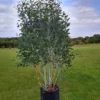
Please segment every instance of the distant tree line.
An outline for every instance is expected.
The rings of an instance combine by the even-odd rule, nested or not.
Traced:
[[[72,38],[71,40],[71,44],[75,45],[82,44],[89,44],[100,43],[100,34],[96,34],[92,36],[91,37],[87,36],[83,38],[84,37]]]
[[[85,44],[87,44],[100,43],[100,34],[96,34],[92,36],[91,37],[87,36],[83,38],[84,37],[70,38],[70,41],[72,45],[77,45],[82,44],[80,45]],[[18,46],[18,37],[15,37],[11,38],[0,38],[0,48],[17,48]]]
[[[16,48],[18,45],[18,38],[16,37],[12,37],[14,38],[0,38],[0,48]]]

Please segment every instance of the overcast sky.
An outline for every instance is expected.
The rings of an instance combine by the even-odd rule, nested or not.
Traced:
[[[95,34],[100,34],[100,0],[61,0],[62,4],[61,3],[62,8],[66,13],[67,14],[69,15],[70,21],[71,24],[69,28],[70,28],[70,36],[72,37],[87,36],[91,36]],[[16,26],[17,26],[17,19],[18,21],[17,16],[16,10],[15,8],[18,0],[0,0],[0,37],[15,37],[19,32]]]

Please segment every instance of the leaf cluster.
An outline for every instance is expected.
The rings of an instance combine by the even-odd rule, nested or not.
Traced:
[[[30,0],[24,0],[26,1],[21,1],[17,6],[19,18],[20,18],[18,27],[20,27],[20,31],[21,31],[20,35],[19,44],[19,52],[18,57],[22,58],[21,59],[21,61],[20,65],[23,66],[37,64],[38,66],[39,62],[43,62],[44,66],[45,65],[53,61],[55,63],[59,63],[59,67],[63,67],[62,66],[64,63],[67,67],[71,65],[71,62],[74,57],[74,55],[72,51],[72,48],[69,41],[69,28],[68,28],[70,24],[68,21],[69,21],[68,15],[64,14],[66,13],[61,10],[60,4],[58,1],[52,0],[38,0],[34,1]],[[53,53],[54,55],[53,60],[51,54]]]

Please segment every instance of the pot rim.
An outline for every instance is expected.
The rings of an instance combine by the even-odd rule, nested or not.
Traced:
[[[56,89],[53,91],[49,92],[43,89],[43,87],[40,87],[40,90],[41,88],[44,92],[51,93],[52,93],[60,89],[59,88],[56,84],[55,87],[56,85]]]

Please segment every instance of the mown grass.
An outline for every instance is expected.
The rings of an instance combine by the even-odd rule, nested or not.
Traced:
[[[74,46],[74,49],[80,53],[80,55],[79,55],[74,59],[72,67],[69,68],[64,74],[65,81],[58,80],[58,84],[60,88],[60,100],[100,100],[100,44],[94,44],[92,45],[86,45]],[[16,67],[15,61],[16,55],[16,49],[0,49],[0,100],[40,100],[40,97],[39,86],[37,78],[32,67]]]

